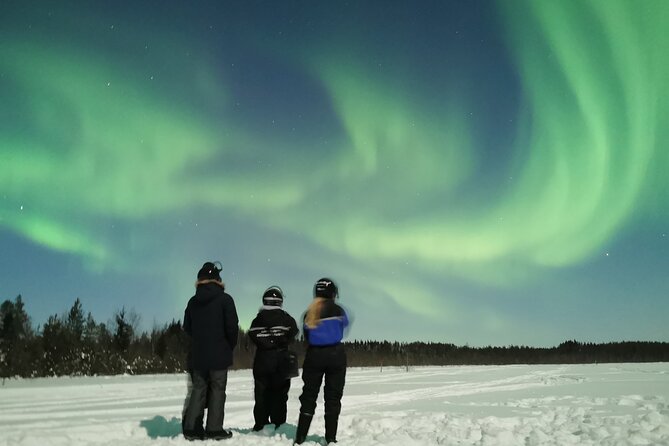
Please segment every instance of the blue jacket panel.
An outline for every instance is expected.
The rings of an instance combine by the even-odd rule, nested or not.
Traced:
[[[342,341],[345,328],[349,325],[349,320],[347,314],[340,306],[335,304],[333,301],[329,301],[324,307],[319,324],[314,328],[309,328],[305,323],[303,326],[305,337],[310,345],[317,346],[325,346],[338,344]]]

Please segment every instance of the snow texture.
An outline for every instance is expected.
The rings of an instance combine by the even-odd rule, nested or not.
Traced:
[[[349,368],[338,437],[340,446],[402,445],[669,445],[669,363],[637,364],[478,366],[398,368]],[[187,375],[152,375],[142,376],[87,377],[8,380],[0,389],[0,446],[162,445],[194,444],[180,436],[181,412],[187,386]],[[233,430],[234,436],[222,444],[247,445],[292,445],[299,408],[300,378],[293,379],[289,402],[289,422],[277,431],[269,427],[258,433],[252,432],[253,381],[250,370],[240,370],[229,373],[225,426]],[[322,400],[319,404],[306,445],[323,444]]]

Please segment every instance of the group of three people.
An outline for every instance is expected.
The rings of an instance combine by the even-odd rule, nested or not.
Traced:
[[[232,432],[223,428],[227,370],[232,364],[232,353],[238,339],[238,318],[233,298],[227,293],[220,276],[221,268],[212,262],[206,262],[198,273],[195,295],[190,299],[185,311],[183,327],[192,340],[188,363],[191,379],[191,387],[182,420],[184,437],[188,439],[225,439],[232,437]],[[338,298],[338,288],[332,279],[322,278],[314,286],[314,298],[302,319],[303,332],[307,347],[302,369],[303,389],[300,398],[301,405],[294,443],[299,445],[305,441],[316,407],[316,401],[324,378],[325,424],[325,443],[335,443],[346,372],[346,354],[341,342],[349,320],[345,310],[334,301]],[[263,293],[263,303],[249,330],[249,336],[257,347],[253,366],[254,386],[254,431],[261,431],[267,424],[277,427],[286,422],[288,393],[290,388],[290,379],[287,368],[289,359],[288,347],[299,332],[294,318],[282,309],[284,294],[278,286],[272,286]],[[205,407],[207,411],[206,429],[203,425]]]

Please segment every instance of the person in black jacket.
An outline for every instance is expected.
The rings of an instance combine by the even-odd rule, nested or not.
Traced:
[[[200,439],[225,439],[232,437],[232,432],[223,428],[225,402],[226,398],[227,370],[232,364],[232,353],[237,343],[238,333],[238,316],[233,298],[225,292],[225,288],[220,276],[221,268],[211,262],[206,262],[198,273],[195,294],[189,301],[185,310],[183,328],[191,338],[191,348],[188,363],[192,383],[190,396],[185,408],[183,422],[183,436],[189,440]],[[205,431],[202,425],[205,407],[208,408]]]
[[[301,404],[294,444],[301,444],[305,441],[316,407],[316,403],[323,377],[325,378],[324,391],[324,400],[325,440],[327,444],[336,443],[336,436],[346,373],[346,355],[342,341],[345,329],[350,322],[345,310],[334,302],[339,293],[336,284],[330,278],[322,278],[314,285],[314,298],[304,317],[304,335],[308,345],[303,364],[302,376],[304,384],[300,400]]]
[[[266,424],[271,423],[277,428],[286,421],[288,393],[290,388],[290,378],[287,374],[286,368],[288,360],[288,345],[293,342],[298,331],[295,319],[282,309],[284,296],[282,290],[277,286],[272,286],[264,292],[262,300],[263,304],[250,326],[249,333],[250,339],[256,346],[256,351],[253,366],[255,404],[253,409],[254,421],[253,431],[261,431]]]

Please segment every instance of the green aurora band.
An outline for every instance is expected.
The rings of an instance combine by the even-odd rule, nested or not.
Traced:
[[[666,195],[652,196],[653,189],[667,190],[666,180],[656,181],[668,166],[659,149],[666,144],[667,86],[663,79],[669,79],[669,37],[665,30],[669,4],[661,1],[644,3],[642,7],[626,1],[560,2],[524,2],[500,2],[508,26],[510,46],[517,56],[526,97],[525,114],[517,136],[518,171],[509,173],[516,179],[504,198],[484,211],[462,214],[450,208],[448,200],[429,218],[422,217],[392,225],[369,219],[348,218],[349,225],[334,221],[317,234],[317,239],[332,241],[333,250],[342,245],[355,257],[412,259],[465,274],[472,279],[516,282],[518,275],[526,275],[534,267],[571,266],[597,253],[638,212],[666,208]],[[413,122],[400,115],[415,116],[396,97],[359,75],[342,76],[325,69],[322,74],[353,144],[346,159],[361,169],[345,181],[359,179],[358,190],[365,190],[366,183],[381,182],[386,166],[405,169],[402,188],[420,196],[440,191],[447,198],[451,188],[465,177],[461,174],[471,171],[471,149],[460,124],[445,116],[425,129],[412,131]],[[400,163],[414,153],[413,161],[430,167],[414,169]],[[378,196],[363,196],[365,203],[395,202]],[[407,205],[411,198],[399,195],[401,204]],[[335,239],[320,236],[339,232]],[[390,195],[397,198],[398,190],[391,190]]]
[[[669,1],[608,1],[499,2],[510,49],[517,59],[524,99],[515,145],[506,151],[515,154],[510,183],[499,186],[505,195],[478,207],[460,207],[457,192],[477,170],[476,130],[463,117],[463,111],[476,108],[462,93],[442,91],[444,106],[436,113],[396,88],[392,79],[377,78],[364,63],[337,64],[336,57],[305,58],[305,69],[316,74],[326,89],[346,135],[328,155],[307,154],[290,165],[282,162],[282,144],[266,149],[267,142],[236,127],[233,119],[215,122],[197,111],[197,105],[184,108],[169,101],[164,91],[153,91],[119,67],[62,48],[5,42],[0,52],[5,78],[15,88],[29,129],[19,135],[4,131],[0,137],[0,187],[5,195],[0,211],[0,224],[48,248],[78,254],[104,262],[116,262],[124,253],[98,229],[104,218],[133,222],[205,205],[257,221],[268,209],[276,210],[276,218],[264,223],[286,231],[303,234],[331,249],[359,259],[410,262],[436,272],[447,271],[477,282],[511,285],[540,269],[572,265],[596,255],[639,212],[666,221],[667,180],[659,180],[668,167],[666,155],[659,151],[667,144],[669,57]],[[230,105],[229,94],[203,58],[194,62],[193,86],[199,98]],[[264,170],[251,167],[232,169],[222,176],[205,169],[216,158],[251,165],[256,158],[276,166],[269,181]],[[332,205],[336,218],[310,223],[324,196]]]
[[[4,133],[0,138],[0,187],[9,199],[0,211],[0,220],[2,224],[49,248],[83,254],[103,261],[112,254],[112,246],[101,239],[99,218],[135,221],[200,204],[237,208],[269,208],[296,201],[301,192],[291,182],[269,185],[254,182],[243,173],[227,172],[225,176],[210,174],[193,175],[226,147],[225,133],[211,125],[202,125],[203,116],[193,116],[161,98],[118,69],[90,56],[77,56],[64,50],[43,52],[37,45],[16,44],[1,56],[3,61],[12,61],[5,68],[6,77],[14,83],[24,106],[30,131],[20,136]],[[211,81],[203,86],[202,96],[218,98],[224,96],[223,92],[209,88]],[[250,195],[255,200],[239,200]]]

